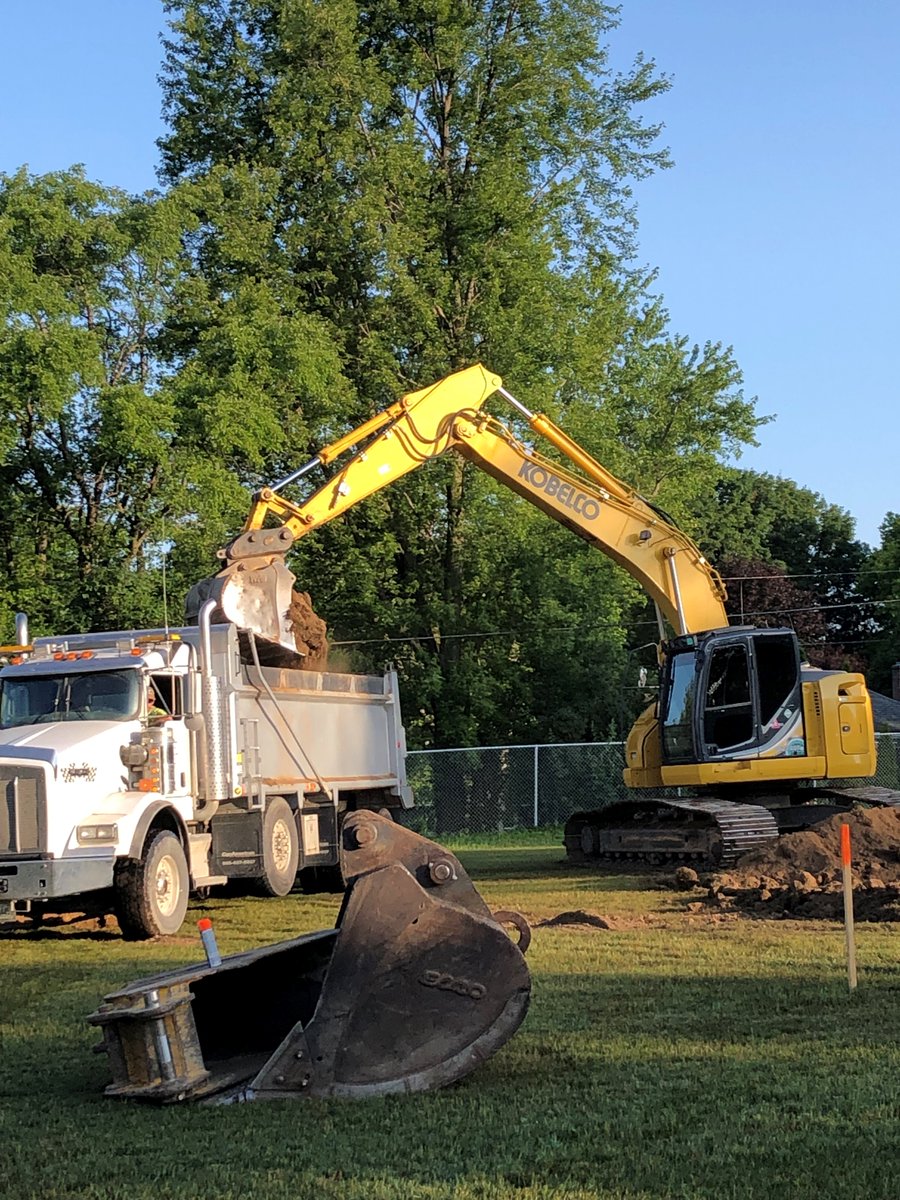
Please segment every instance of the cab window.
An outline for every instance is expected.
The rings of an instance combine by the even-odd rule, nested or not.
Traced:
[[[785,710],[799,704],[800,673],[796,641],[791,635],[758,636],[755,640],[755,648],[759,686],[759,716],[764,735],[778,730],[785,718]]]
[[[713,650],[706,675],[703,726],[705,747],[708,754],[720,754],[754,741],[756,725],[752,695],[748,646],[743,642],[736,642],[717,647]]]
[[[180,717],[183,713],[182,677],[162,674],[155,674],[150,676],[149,687],[154,693],[156,706],[169,716],[175,718]]]
[[[140,696],[139,672],[130,670],[120,671],[90,672],[6,677],[0,691],[0,726],[7,728],[32,724],[79,720],[130,720],[138,715]]]
[[[665,761],[675,763],[693,760],[694,754],[694,742],[692,728],[697,663],[695,650],[676,653],[671,660],[668,685],[662,722],[663,745]]]

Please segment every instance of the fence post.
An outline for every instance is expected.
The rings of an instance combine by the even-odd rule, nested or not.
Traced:
[[[538,765],[539,747],[536,743],[534,746],[534,761],[533,765],[534,779],[533,810],[533,824],[536,829],[539,823],[539,794],[538,771]]]

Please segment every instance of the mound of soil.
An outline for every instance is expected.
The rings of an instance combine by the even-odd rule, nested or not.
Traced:
[[[812,829],[784,835],[775,841],[742,857],[732,869],[712,877],[709,882],[709,903],[720,908],[734,908],[764,916],[843,919],[842,878],[840,852],[840,825],[850,825],[855,918],[862,920],[900,920],[900,811],[889,808],[871,808],[833,816]]]
[[[552,927],[566,925],[611,930],[615,928],[609,918],[588,910],[573,910],[560,913],[552,917],[536,922],[535,927]]]
[[[327,627],[325,621],[315,613],[309,593],[294,590],[288,612],[288,616],[298,653],[304,656],[302,664],[302,669],[315,670],[326,670],[328,655]]]

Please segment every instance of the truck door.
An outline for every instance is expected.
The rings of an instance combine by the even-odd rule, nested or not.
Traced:
[[[189,735],[184,723],[184,676],[154,672],[147,681],[155,696],[156,707],[163,710],[166,716],[148,717],[148,727],[160,731],[152,736],[158,741],[162,762],[161,780],[162,788],[168,795],[184,795],[191,787],[191,773]]]

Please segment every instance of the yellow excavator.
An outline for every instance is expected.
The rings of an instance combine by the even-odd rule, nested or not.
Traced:
[[[296,471],[256,495],[243,532],[220,552],[224,569],[196,589],[188,610],[212,597],[220,615],[289,652],[296,650],[288,616],[293,578],[284,556],[296,541],[414,469],[449,451],[469,460],[622,566],[655,602],[659,624],[659,697],[639,716],[625,743],[624,784],[644,796],[573,815],[566,824],[565,842],[569,858],[728,865],[753,847],[851,806],[856,799],[878,804],[899,804],[900,794],[877,788],[843,788],[839,782],[873,776],[876,756],[871,704],[862,674],[813,669],[805,663],[793,629],[728,625],[723,581],[691,539],[654,505],[608,471],[545,415],[531,412],[504,388],[501,378],[478,364],[409,394],[322,450]],[[284,497],[282,490],[318,468],[335,469],[330,478],[299,504]],[[528,443],[483,407],[494,394],[504,398],[527,429]],[[566,467],[533,449],[531,436],[541,437],[568,461]]]

